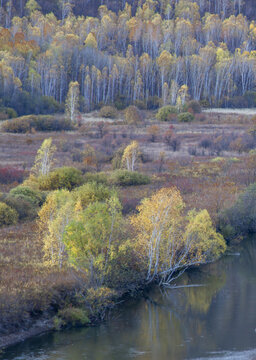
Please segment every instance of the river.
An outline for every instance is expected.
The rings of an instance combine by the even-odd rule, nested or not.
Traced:
[[[215,359],[256,360],[256,240],[244,241],[241,247],[223,258],[218,262],[190,271],[182,276],[176,284],[176,289],[161,290],[157,287],[153,288],[142,298],[128,301],[114,310],[105,323],[98,327],[74,329],[61,332],[55,332],[33,338],[10,348],[0,355],[0,359],[9,360],[124,360],[128,359],[151,360]]]

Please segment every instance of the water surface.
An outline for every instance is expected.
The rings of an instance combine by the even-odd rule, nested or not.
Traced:
[[[256,360],[256,240],[251,240],[243,243],[242,247],[218,262],[187,273],[177,282],[178,288],[161,291],[156,287],[150,291],[142,298],[128,301],[113,312],[107,322],[98,327],[92,328],[76,329],[52,333],[31,339],[19,345],[9,348],[0,358],[6,360],[124,360],[128,359],[151,360],[215,359]],[[188,285],[192,287],[183,287]]]

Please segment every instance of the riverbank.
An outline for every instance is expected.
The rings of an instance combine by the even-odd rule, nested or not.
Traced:
[[[256,244],[255,240],[251,239],[237,246],[234,250],[236,255],[225,256],[217,262],[190,271],[184,274],[177,284],[187,286],[160,292],[158,287],[153,287],[147,292],[147,296],[128,301],[113,311],[110,320],[96,327],[86,328],[74,328],[60,332],[51,332],[24,342],[5,351],[0,359],[9,360],[44,359],[51,360],[59,359],[66,360],[94,359],[117,360],[127,360],[131,358],[171,360],[196,359],[221,359],[229,360],[237,359],[250,360],[254,359],[256,354],[255,343],[255,333],[256,315],[254,310],[256,297],[255,278],[255,266]]]
[[[0,337],[0,357],[1,355],[1,350],[5,349],[16,344],[23,342],[26,340],[35,336],[41,335],[47,332],[54,330],[54,328],[53,319],[44,319],[35,321],[34,325],[28,330],[22,330],[22,329],[16,333],[15,333]]]

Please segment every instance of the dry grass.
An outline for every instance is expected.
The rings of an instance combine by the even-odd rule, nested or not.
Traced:
[[[12,227],[4,228],[0,230],[0,322],[0,332],[5,333],[17,330],[21,325],[23,328],[30,325],[34,316],[53,309],[54,306],[60,306],[63,300],[62,297],[63,290],[67,293],[73,291],[76,282],[69,272],[50,271],[42,265],[42,246],[41,241],[37,234],[37,227],[36,223],[27,223]]]

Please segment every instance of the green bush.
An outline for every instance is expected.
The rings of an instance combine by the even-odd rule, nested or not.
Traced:
[[[178,121],[181,122],[192,122],[194,119],[194,115],[188,112],[186,112],[178,114]]]
[[[173,116],[177,114],[178,112],[176,107],[168,105],[169,106],[165,106],[159,109],[157,114],[156,117],[159,121],[169,121],[173,119]]]
[[[219,227],[224,236],[228,240],[232,240],[232,238],[240,236],[244,236],[250,234],[256,233],[256,182],[248,187],[244,193],[240,195],[236,203],[232,207],[221,212],[219,218]]]
[[[89,172],[84,175],[85,182],[94,182],[98,184],[105,184],[105,186],[108,182],[108,179],[106,173],[102,172],[98,173],[91,173]]]
[[[89,323],[91,323],[90,322],[87,311],[83,309],[74,307],[69,307],[58,311],[58,315],[56,320],[55,321],[55,326],[58,328],[69,326],[83,326]]]
[[[116,185],[124,186],[141,185],[149,184],[150,182],[150,178],[146,175],[142,174],[138,172],[133,172],[126,170],[116,170],[110,175],[110,179],[109,180],[111,184]]]
[[[56,169],[46,176],[42,176],[38,178],[39,184],[39,189],[41,190],[48,191],[62,189],[72,190],[74,188],[81,185],[83,183],[83,179],[82,172],[79,170],[75,168],[71,167],[62,167]]]
[[[15,133],[24,133],[31,132],[32,129],[35,129],[37,131],[56,131],[71,130],[72,126],[69,120],[61,118],[48,115],[39,115],[41,116],[33,115],[29,115],[5,121],[2,123],[1,127],[4,132]]]
[[[17,212],[5,203],[1,202],[0,203],[0,227],[10,225],[16,224],[19,216]]]
[[[103,106],[100,110],[100,116],[104,118],[108,118],[112,119],[116,118],[117,114],[117,111],[115,107],[111,106]]]
[[[35,190],[27,186],[23,186],[21,185],[15,188],[10,191],[10,195],[15,198],[19,198],[29,202],[30,203],[35,206],[40,206],[44,203],[45,199],[45,194],[37,190]]]
[[[75,200],[80,201],[83,208],[87,206],[91,203],[93,203],[97,201],[105,201],[105,200],[110,198],[111,196],[111,192],[109,188],[102,184],[98,184],[95,182],[89,182],[81,186],[73,191],[73,195]]]
[[[9,206],[17,212],[19,217],[19,220],[32,220],[36,218],[37,217],[38,207],[35,207],[29,200],[24,197],[14,197],[10,195],[8,195],[3,201]]]

